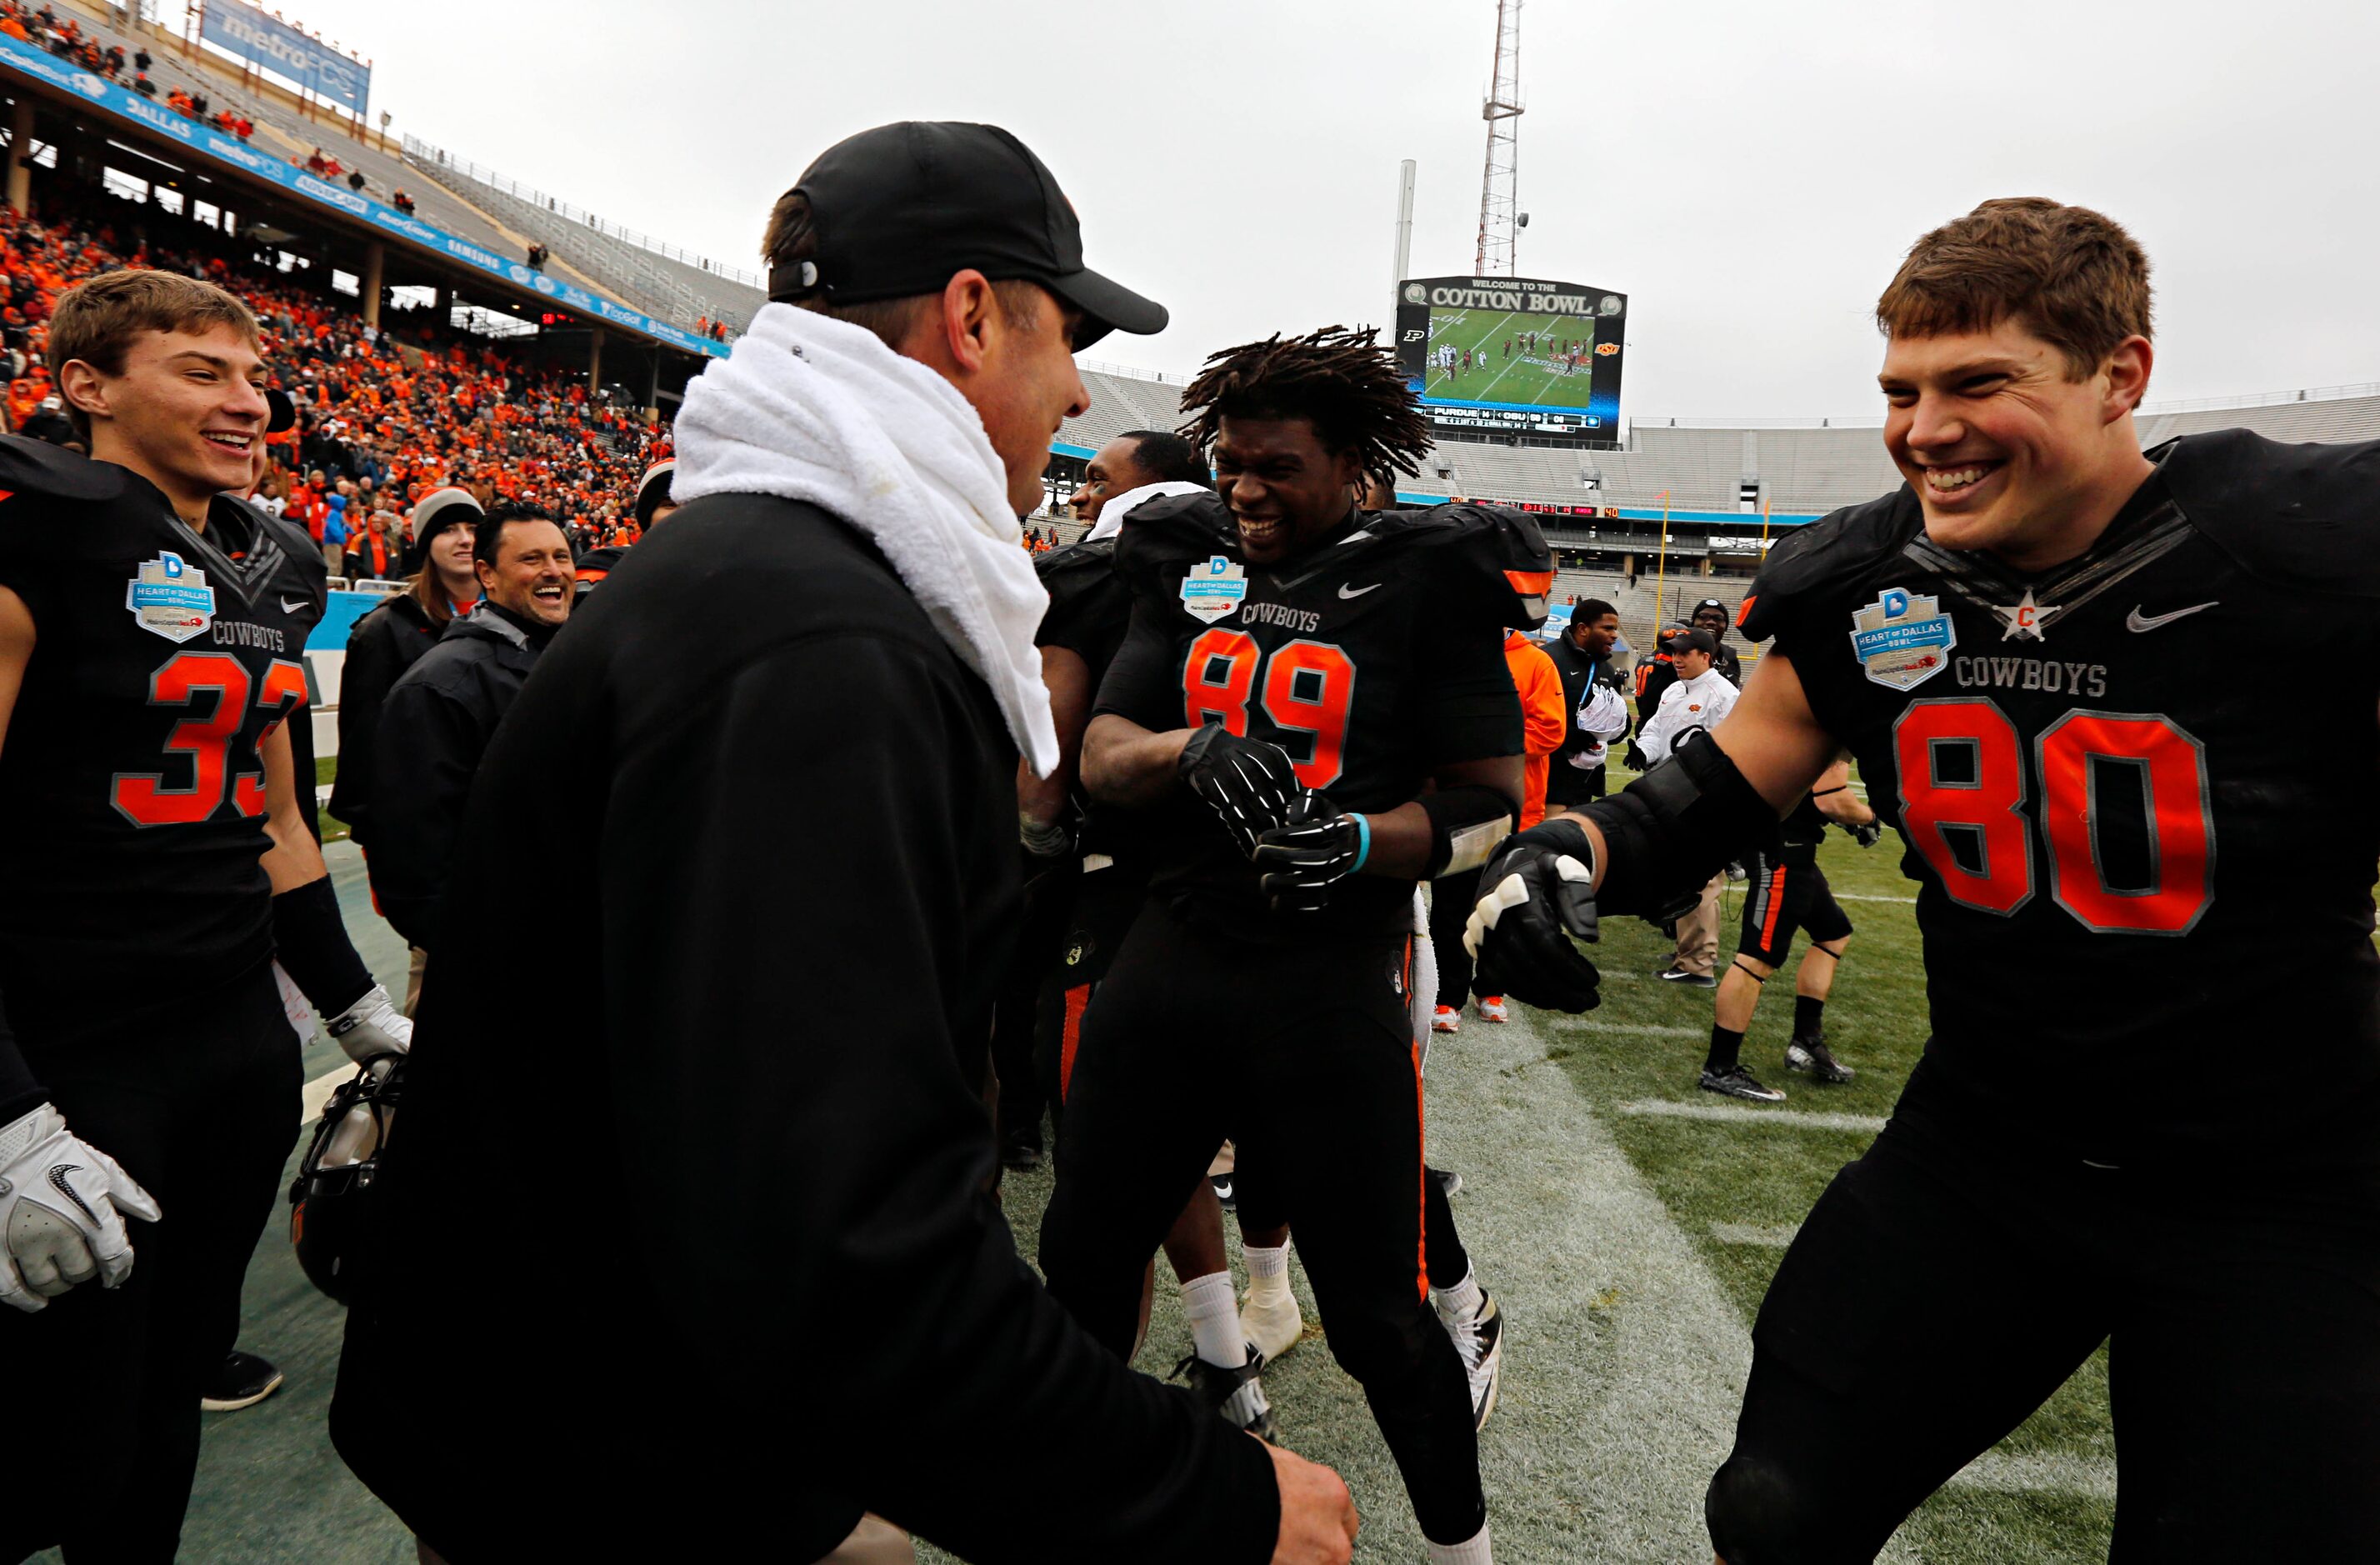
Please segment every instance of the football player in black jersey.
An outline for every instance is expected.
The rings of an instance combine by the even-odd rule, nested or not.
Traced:
[[[245,489],[267,417],[253,317],[214,285],[159,271],[108,273],[62,295],[50,326],[53,370],[91,458],[20,439],[0,440],[0,986],[14,1036],[0,1031],[0,1300],[27,1314],[0,1313],[0,1377],[43,1432],[18,1445],[0,1521],[0,1559],[62,1543],[69,1557],[170,1560],[197,1459],[200,1395],[234,1335],[242,1280],[292,1142],[300,1054],[269,968],[275,956],[358,1058],[402,1051],[410,1033],[348,944],[319,850],[299,814],[285,721],[303,711],[304,680],[293,626],[273,597],[275,539],[225,490]]]
[[[1334,1356],[1365,1388],[1435,1559],[1485,1562],[1490,1554],[1466,1361],[1434,1315],[1424,1263],[1425,1204],[1420,1085],[1406,956],[1415,881],[1481,863],[1516,815],[1522,788],[1521,711],[1502,650],[1503,626],[1541,624],[1553,567],[1541,534],[1523,515],[1478,505],[1365,515],[1354,499],[1367,474],[1415,470],[1429,432],[1406,385],[1370,332],[1332,330],[1220,353],[1184,395],[1196,439],[1211,443],[1220,499],[1174,498],[1142,506],[1118,541],[1118,567],[1135,595],[1130,629],[1104,681],[1085,744],[1083,781],[1095,800],[1143,813],[1151,838],[1151,892],[1086,1018],[1060,1139],[1058,1186],[1043,1227],[1042,1258],[1052,1292],[1119,1353],[1129,1349],[1141,1268],[1227,1134],[1296,1233]],[[1463,1329],[1476,1364],[1498,1346],[1498,1317],[1468,1277]]]
[[[2280,445],[2240,431],[2186,436],[2143,454],[2132,420],[2154,361],[2146,257],[2122,227],[2093,212],[2033,199],[1988,202],[1917,242],[1880,301],[1887,443],[1907,486],[1799,530],[1775,549],[1742,616],[1747,634],[1774,642],[1718,734],[1618,798],[1512,841],[1491,867],[1473,933],[1506,989],[1574,1010],[1595,1003],[1593,967],[1568,940],[1602,912],[1647,910],[1767,831],[1847,745],[1917,880],[1933,1034],[1887,1128],[1811,1211],[1763,1304],[1735,1451],[1710,1486],[1706,1514],[1721,1557],[1745,1562],[1866,1559],[1929,1492],[2008,1433],[2107,1340],[2121,1496],[2112,1558],[2165,1561],[2380,1559],[2380,1152],[2366,1122],[2380,1067],[2380,974],[2371,892],[2380,837],[2380,445]],[[2221,649],[2299,625],[2337,678],[2240,696]],[[2238,1072],[2242,1029],[2293,1055],[2289,1086]]]
[[[1752,857],[1737,950],[1718,989],[1710,1049],[1701,1073],[1702,1088],[1756,1101],[1783,1101],[1786,1094],[1759,1082],[1741,1062],[1740,1049],[1765,984],[1787,959],[1796,931],[1806,931],[1811,940],[1796,978],[1795,1017],[1785,1058],[1787,1068],[1829,1084],[1848,1083],[1855,1073],[1837,1060],[1825,1041],[1823,1010],[1853,929],[1817,862],[1817,849],[1829,821],[1842,825],[1864,846],[1874,846],[1882,830],[1871,809],[1850,791],[1848,762],[1837,761],[1780,822],[1779,843]]]

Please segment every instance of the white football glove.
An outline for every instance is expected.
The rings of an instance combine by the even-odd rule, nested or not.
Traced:
[[[47,1103],[0,1128],[0,1302],[30,1314],[46,1307],[46,1301],[97,1275],[103,1286],[113,1290],[131,1272],[135,1254],[120,1212],[152,1222],[162,1216],[156,1201],[111,1158],[71,1134],[57,1110]]]
[[[1626,703],[1618,692],[1608,686],[1598,685],[1594,686],[1576,710],[1574,721],[1579,730],[1598,739],[1609,741],[1628,732],[1630,721]]]
[[[395,1007],[384,987],[376,985],[346,1011],[326,1020],[325,1028],[357,1064],[370,1064],[378,1059],[408,1053],[414,1024]]]

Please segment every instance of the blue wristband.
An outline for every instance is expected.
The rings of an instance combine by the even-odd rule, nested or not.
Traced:
[[[1349,870],[1351,874],[1360,870],[1367,859],[1371,840],[1371,831],[1366,815],[1358,814],[1354,817],[1358,828],[1358,851],[1354,861]]]

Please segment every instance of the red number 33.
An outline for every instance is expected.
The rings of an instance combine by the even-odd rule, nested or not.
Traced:
[[[213,698],[207,713],[176,722],[164,745],[167,754],[188,756],[191,781],[188,787],[168,786],[162,773],[119,773],[113,782],[113,804],[138,827],[198,823],[210,819],[229,792],[240,814],[255,818],[265,811],[265,791],[260,757],[256,773],[229,774],[229,751],[246,719],[251,681],[246,669],[233,655],[218,652],[185,652],[171,659],[151,676],[150,705],[191,708],[203,698]],[[305,700],[304,671],[297,662],[276,659],[271,665],[256,705],[276,710],[275,723]]]

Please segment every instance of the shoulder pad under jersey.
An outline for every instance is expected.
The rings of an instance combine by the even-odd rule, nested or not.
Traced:
[[[1545,622],[1555,570],[1551,551],[1534,517],[1516,508],[1468,502],[1457,502],[1427,508],[1378,513],[1366,527],[1382,548],[1403,547],[1443,552],[1431,564],[1433,576],[1462,601],[1475,606],[1482,618],[1503,628],[1534,629]]]
[[[1186,565],[1222,553],[1237,558],[1236,531],[1226,504],[1211,491],[1160,497],[1135,507],[1114,543],[1113,568],[1138,595],[1168,591],[1163,580],[1170,566]]]
[[[1907,485],[1874,501],[1835,511],[1817,521],[1795,528],[1772,546],[1739,611],[1738,626],[1752,642],[1766,640],[1813,600],[1852,582],[1880,562],[1899,552],[1923,527],[1922,508]]]
[[[99,462],[48,443],[20,436],[0,436],[0,490],[12,494],[38,494],[67,500],[102,501],[115,499],[124,492],[130,476],[128,470],[113,463]]]
[[[281,569],[292,583],[303,583],[306,589],[320,601],[327,591],[328,570],[320,547],[304,529],[286,518],[275,516],[250,502],[242,502],[253,516],[261,536],[269,536],[278,543],[285,558]]]
[[[2169,493],[2192,525],[2249,575],[2288,589],[2380,598],[2380,443],[2283,443],[2236,429],[2179,438],[2154,450]]]
[[[1082,540],[1034,556],[1034,568],[1050,599],[1051,614],[1070,607],[1116,576],[1115,559],[1118,537],[1113,536],[1095,541]]]

